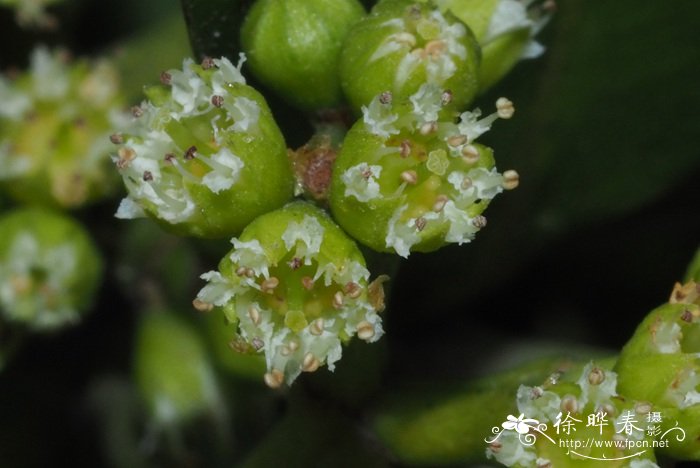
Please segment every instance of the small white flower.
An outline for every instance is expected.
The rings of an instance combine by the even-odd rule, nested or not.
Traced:
[[[381,174],[382,166],[376,165],[370,165],[364,162],[347,169],[342,175],[341,179],[346,186],[344,194],[347,197],[351,196],[355,197],[358,201],[365,202],[381,197],[380,187],[377,181]]]

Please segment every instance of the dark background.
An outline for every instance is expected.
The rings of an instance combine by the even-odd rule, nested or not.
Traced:
[[[589,348],[618,351],[647,312],[667,300],[674,282],[682,279],[688,263],[700,244],[700,84],[700,1],[561,0],[555,17],[540,36],[548,51],[542,58],[522,63],[502,82],[476,102],[485,109],[502,94],[512,99],[518,109],[513,120],[498,122],[482,141],[495,149],[499,169],[518,169],[522,186],[497,198],[487,212],[489,224],[472,244],[411,256],[393,279],[391,300],[385,318],[386,335],[377,351],[381,365],[373,376],[372,392],[385,395],[415,382],[459,383],[547,350]],[[131,369],[133,333],[141,309],[131,281],[118,273],[126,266],[138,271],[138,259],[131,258],[123,240],[133,228],[112,218],[116,200],[75,213],[91,229],[106,255],[108,270],[96,307],[79,327],[54,336],[30,338],[0,375],[0,467],[53,466],[67,460],[74,466],[100,466],[110,464],[104,446],[105,420],[92,399],[96,383],[111,375],[128,382]],[[34,42],[66,45],[78,55],[125,49],[119,59],[130,95],[137,102],[141,83],[154,82],[162,68],[177,67],[188,46],[176,1],[82,1],[55,7],[64,27],[58,32],[28,33],[17,29],[9,12],[0,10],[0,67],[22,66]],[[197,274],[211,268],[227,248],[226,244],[179,241],[154,229],[149,235],[176,243],[171,252],[159,240],[146,249],[155,260],[146,269],[157,277],[171,253],[195,256],[179,270],[170,301],[190,315],[189,300],[200,286]],[[252,449],[287,408],[287,400],[257,384],[241,383],[240,395],[262,395],[269,412],[256,429],[240,437],[238,458]],[[304,142],[309,135],[288,117],[291,111],[278,102],[273,105],[291,145]],[[298,391],[312,396],[323,384],[301,380]],[[361,413],[350,405],[349,414]]]

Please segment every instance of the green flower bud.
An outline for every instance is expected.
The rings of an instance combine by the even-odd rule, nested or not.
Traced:
[[[60,2],[63,0],[0,0],[0,6],[13,8],[16,12],[16,18],[18,23],[24,27],[31,27],[35,26],[48,28],[53,26],[57,23],[54,17],[47,13],[46,7]]]
[[[486,90],[508,73],[519,60],[539,57],[544,51],[544,47],[534,38],[550,19],[554,6],[553,0],[535,3],[530,0],[439,0],[439,4],[445,8],[470,27],[481,47],[482,59],[479,71],[480,91]]]
[[[141,320],[136,338],[134,370],[136,382],[141,395],[157,425],[166,426],[182,423],[208,412],[214,412],[221,409],[221,398],[214,372],[210,364],[206,349],[200,338],[191,326],[170,314],[162,311],[150,311]]]
[[[82,314],[87,312],[100,281],[102,267],[100,254],[85,230],[71,219],[59,214],[38,209],[22,209],[6,215],[0,219],[0,307],[0,311],[6,321],[23,325],[35,331],[49,331],[76,323]]]
[[[356,0],[259,0],[251,8],[241,30],[241,45],[249,60],[252,72],[263,82],[291,103],[299,108],[312,110],[337,106],[342,100],[342,95],[338,67],[341,46],[351,26],[365,14],[364,7]]]
[[[263,380],[275,389],[284,383],[291,384],[302,371],[313,372],[325,363],[331,371],[342,354],[341,344],[356,335],[364,341],[375,342],[383,333],[379,312],[383,307],[381,289],[382,277],[368,285],[369,274],[362,255],[355,243],[321,210],[305,202],[297,202],[259,217],[246,228],[239,238],[231,239],[235,248],[220,262],[218,271],[211,271],[201,276],[208,283],[198,294],[193,305],[202,311],[215,307],[221,308],[230,322],[238,324],[238,334],[234,337],[232,346],[239,351],[264,353],[267,370]]]
[[[384,93],[374,99],[368,107],[363,108],[363,119],[355,124],[348,133],[334,167],[331,185],[330,203],[335,219],[345,230],[362,243],[378,251],[394,252],[406,258],[411,251],[432,251],[448,243],[466,244],[485,224],[485,219],[481,214],[493,198],[504,189],[515,188],[519,182],[516,171],[496,172],[492,150],[475,143],[475,139],[490,129],[491,124],[498,118],[510,118],[514,111],[512,103],[504,98],[498,100],[496,113],[480,119],[480,110],[461,113],[459,123],[454,123],[443,107],[450,101],[451,93],[426,84],[409,99],[393,102],[390,94]]]
[[[204,237],[223,237],[238,233],[256,216],[279,207],[292,197],[294,182],[284,140],[263,97],[246,83],[240,72],[243,57],[237,68],[226,58],[206,59],[200,66],[187,59],[183,62],[183,70],[169,70],[161,75],[162,85],[147,89],[148,101],[133,109],[134,119],[130,129],[111,137],[120,148],[113,158],[129,191],[115,215],[119,218],[134,218],[149,215],[176,233]]]
[[[519,417],[509,415],[501,425],[493,428],[493,436],[487,438],[486,456],[510,467],[526,468],[531,467],[598,467],[605,460],[606,466],[640,468],[658,468],[655,462],[652,440],[647,431],[647,415],[657,409],[647,403],[638,403],[618,396],[617,375],[605,366],[591,362],[584,367],[555,373],[540,386],[520,386],[517,392],[517,405]]]
[[[49,51],[41,46],[32,52],[29,71],[11,80],[0,76],[0,99],[4,103],[0,109],[0,184],[18,201],[64,208],[76,208],[110,194],[117,185],[118,179],[110,167],[108,155],[111,149],[108,138],[112,127],[118,123],[121,98],[119,94],[117,72],[109,62],[102,60],[92,64],[82,61],[68,65],[65,53]]]
[[[685,439],[677,441],[664,448],[665,453],[677,458],[700,460],[700,364],[697,359],[700,348],[700,285],[691,281],[684,285],[676,284],[669,302],[652,311],[640,324],[632,337],[622,350],[616,369],[619,375],[620,391],[629,397],[652,402],[663,409],[662,431],[669,430],[677,426],[685,431]]]
[[[398,99],[406,98],[417,91],[425,82],[451,91],[455,108],[460,108],[468,104],[476,94],[478,87],[479,48],[470,30],[451,15],[442,13],[430,3],[419,3],[402,0],[385,0],[377,5],[368,16],[357,23],[351,30],[343,47],[340,69],[342,86],[347,98],[355,109],[368,105],[376,95],[389,90]]]

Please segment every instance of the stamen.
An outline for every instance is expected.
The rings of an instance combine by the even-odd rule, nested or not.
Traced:
[[[316,335],[314,336],[319,336],[323,334],[325,322],[324,322],[323,318],[318,318],[312,322],[309,329],[311,334]]]
[[[138,118],[142,116],[143,114],[143,109],[139,106],[134,106],[131,108],[131,112],[134,117]]]
[[[476,163],[479,159],[479,153],[476,147],[472,145],[466,145],[461,149],[462,159],[468,164],[472,164]]]
[[[502,185],[505,190],[511,190],[517,188],[519,184],[519,174],[514,170],[506,170],[503,174],[504,181]]]
[[[211,104],[218,108],[222,107],[224,101],[224,97],[219,95],[213,95],[211,98]]]
[[[160,75],[160,82],[164,85],[171,85],[172,81],[172,75],[166,71],[162,71]]]
[[[475,217],[472,221],[472,223],[476,228],[480,229],[484,228],[487,224],[487,221],[485,217],[481,215]]]
[[[214,67],[215,65],[214,59],[210,57],[207,56],[202,59],[201,65],[203,69],[207,70]]]
[[[264,377],[264,381],[268,387],[275,389],[279,388],[282,384],[284,379],[284,373],[276,369],[272,369],[272,371],[265,374]]]
[[[357,325],[357,337],[365,341],[370,340],[375,334],[375,330],[373,325],[368,322],[364,321]]]
[[[444,208],[448,200],[448,197],[444,195],[439,195],[436,199],[436,201],[433,206],[433,211],[437,212],[441,212]]]
[[[251,305],[248,309],[248,313],[249,317],[251,320],[255,325],[259,325],[261,317],[260,318],[260,313],[259,311],[255,306]]]
[[[192,145],[185,151],[184,155],[184,159],[187,160],[191,160],[195,158],[197,150],[196,146]]]
[[[302,370],[305,372],[313,372],[317,370],[320,366],[320,362],[313,354],[309,352],[304,357],[302,364]]]
[[[339,291],[334,294],[332,301],[332,306],[336,309],[341,309],[343,305],[344,301],[344,297],[343,292]]]
[[[356,299],[360,297],[362,293],[362,289],[359,284],[358,284],[354,282],[349,282],[345,285],[344,290],[345,294],[349,297],[353,299]]]
[[[501,97],[496,101],[497,113],[498,117],[505,119],[509,119],[514,115],[515,109],[513,103],[505,97]]]
[[[210,303],[203,301],[199,299],[194,299],[192,303],[195,309],[201,312],[208,312],[212,310],[214,306]]]
[[[261,288],[262,292],[269,294],[272,294],[274,290],[279,284],[279,279],[273,276],[271,276],[271,277],[264,280],[261,284]]]
[[[380,94],[379,98],[379,102],[386,105],[392,103],[393,97],[392,93],[389,91],[385,91]]]
[[[449,146],[454,147],[458,147],[466,143],[467,142],[467,138],[466,136],[461,134],[456,134],[458,135],[453,135],[447,138],[447,142]]]
[[[302,285],[306,290],[310,290],[314,287],[314,282],[312,278],[308,276],[304,276],[301,280]]]
[[[402,172],[400,176],[402,181],[412,185],[414,185],[418,182],[418,177],[416,171],[412,170],[407,170]]]
[[[114,144],[123,144],[124,140],[123,135],[119,133],[115,133],[111,135],[110,136],[110,141]]]

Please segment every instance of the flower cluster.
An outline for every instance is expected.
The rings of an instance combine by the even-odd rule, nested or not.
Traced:
[[[468,243],[487,222],[481,214],[492,199],[504,189],[514,189],[519,182],[516,171],[496,172],[492,150],[474,141],[498,118],[510,118],[515,110],[512,103],[503,97],[497,101],[497,112],[482,118],[479,110],[461,113],[456,124],[449,109],[452,94],[435,86],[426,84],[406,100],[398,101],[388,91],[376,97],[363,110],[363,118],[349,131],[335,165],[330,200],[334,215],[343,228],[361,242],[379,251],[392,251],[406,258],[411,251],[431,251],[447,243]]]
[[[112,158],[121,174],[129,194],[122,202],[116,214],[118,218],[137,218],[147,214],[177,232],[202,237],[225,237],[239,232],[257,216],[280,206],[292,197],[294,181],[287,159],[284,140],[262,96],[246,84],[240,70],[243,58],[236,67],[226,58],[205,60],[197,65],[190,59],[184,60],[182,70],[171,70],[161,73],[161,85],[147,89],[148,100],[132,109],[133,119],[125,130],[112,135],[112,140],[119,148]]]
[[[38,209],[21,209],[5,215],[0,221],[0,274],[0,311],[3,319],[12,323],[16,323],[36,331],[50,331],[75,323],[91,304],[93,296],[98,286],[102,268],[100,255],[88,235],[80,225],[63,215]]]
[[[303,202],[295,202],[281,209],[261,216],[248,226],[239,237],[232,240],[234,248],[221,262],[218,271],[211,271],[201,276],[209,283],[198,293],[194,306],[201,310],[222,309],[229,321],[238,324],[238,333],[231,345],[240,352],[264,353],[267,367],[265,382],[273,388],[292,381],[302,372],[312,372],[325,364],[332,370],[342,353],[341,344],[355,335],[368,342],[376,341],[383,333],[379,312],[383,309],[382,280],[369,284],[369,272],[355,243],[344,234],[323,211]]]
[[[385,91],[391,91],[396,98],[404,98],[416,92],[421,85],[428,83],[452,91],[455,108],[466,105],[473,99],[478,89],[477,72],[480,60],[477,42],[467,26],[448,13],[444,13],[428,2],[409,2],[402,0],[386,0],[377,4],[370,14],[355,25],[348,35],[342,51],[340,70],[343,88],[347,98],[355,109],[370,103],[375,96]]]
[[[117,72],[109,62],[104,60],[90,64],[85,61],[70,63],[67,55],[60,51],[52,52],[41,46],[31,54],[29,70],[14,77],[0,77],[0,99],[4,103],[0,108],[0,183],[17,201],[42,204],[64,208],[76,208],[110,194],[116,186],[117,179],[109,167],[108,155],[111,148],[108,139],[111,129],[121,121],[121,99]]]

